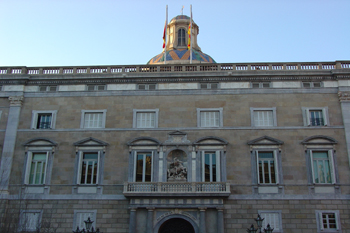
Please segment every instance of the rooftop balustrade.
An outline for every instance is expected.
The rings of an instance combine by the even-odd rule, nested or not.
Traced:
[[[178,195],[185,196],[230,196],[230,184],[222,182],[128,182],[124,184],[124,189],[123,194],[126,196],[174,196]]]
[[[154,73],[175,72],[173,73],[182,72],[223,72],[221,71],[238,72],[253,71],[257,72],[262,71],[293,71],[322,70],[345,69],[350,69],[350,61],[336,61],[334,62],[317,62],[295,63],[240,63],[202,64],[180,65],[173,64],[165,65],[139,65],[117,66],[97,66],[75,67],[4,67],[0,67],[0,75],[16,75],[20,74],[37,75],[60,75],[83,74],[105,74],[128,73]]]

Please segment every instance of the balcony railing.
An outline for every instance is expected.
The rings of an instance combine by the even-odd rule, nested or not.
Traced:
[[[17,75],[21,74],[38,75],[65,75],[78,74],[82,75],[91,74],[106,74],[129,73],[152,73],[175,72],[175,73],[182,72],[221,72],[225,71],[234,72],[245,72],[249,71],[260,72],[271,72],[286,71],[286,72],[314,70],[350,69],[350,61],[336,61],[334,62],[306,62],[298,63],[294,62],[284,63],[242,63],[202,64],[182,65],[176,64],[154,65],[139,65],[117,66],[90,66],[68,67],[0,67],[0,75]]]
[[[230,184],[222,182],[143,182],[129,182],[124,184],[124,192],[123,192],[125,196],[172,196],[176,195],[187,196],[223,196],[230,196]]]

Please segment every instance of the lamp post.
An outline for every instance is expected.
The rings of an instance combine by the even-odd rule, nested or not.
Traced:
[[[262,217],[258,214],[258,217],[255,219],[254,219],[257,223],[257,227],[259,228],[255,229],[253,223],[250,228],[247,229],[247,232],[250,233],[256,233],[258,229],[259,231],[259,233],[262,233],[261,229],[262,227],[262,225],[264,218],[260,218]],[[268,223],[267,228],[265,228],[263,229],[264,233],[272,233],[272,232],[274,229],[270,227],[270,223],[269,225]]]
[[[86,230],[83,228],[81,231],[78,226],[77,229],[72,233],[103,233],[99,231],[99,228],[97,228],[96,232],[93,226],[92,228],[92,226],[93,220],[92,222],[89,216],[88,218],[89,219],[84,221],[85,223]]]

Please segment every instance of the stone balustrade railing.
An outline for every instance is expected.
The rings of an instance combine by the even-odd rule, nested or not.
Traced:
[[[189,195],[194,194],[213,194],[230,195],[230,184],[222,182],[129,182],[124,184],[124,195],[129,196],[146,195],[169,194],[173,195],[174,194],[180,194],[184,195],[189,194]]]
[[[232,72],[253,71],[272,71],[319,70],[348,69],[350,69],[350,61],[336,61],[334,62],[318,62],[296,63],[239,63],[203,64],[179,65],[174,64],[170,65],[140,65],[118,66],[99,66],[77,67],[0,67],[0,75],[9,74],[47,75],[58,75],[81,74],[104,74],[127,73],[141,73],[180,72],[213,72],[228,71]]]

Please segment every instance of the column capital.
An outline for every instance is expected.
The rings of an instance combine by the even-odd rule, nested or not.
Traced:
[[[350,92],[345,92],[341,91],[339,92],[338,93],[339,101],[341,102],[350,101]]]
[[[129,207],[130,211],[136,211],[137,209],[137,207]]]
[[[221,207],[216,207],[217,211],[224,211],[224,207],[223,207],[219,206]]]
[[[201,211],[206,211],[207,207],[199,207],[197,208]]]
[[[23,102],[24,97],[22,96],[11,96],[8,98],[10,102],[10,106],[21,106]]]
[[[155,207],[147,207],[146,209],[149,211],[154,211],[155,209]]]

